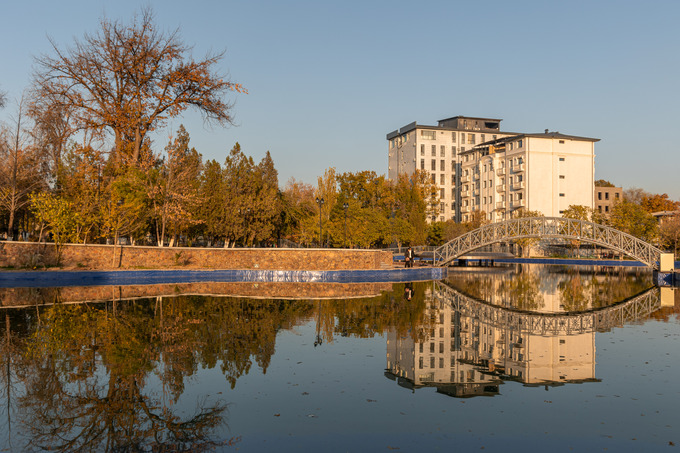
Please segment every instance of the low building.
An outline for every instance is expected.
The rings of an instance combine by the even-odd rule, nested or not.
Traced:
[[[609,187],[595,186],[594,192],[595,196],[595,211],[605,214],[609,214],[614,204],[622,200],[623,196],[622,187]]]

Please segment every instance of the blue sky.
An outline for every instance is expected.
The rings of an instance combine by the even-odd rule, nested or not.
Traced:
[[[569,134],[600,138],[596,146],[596,175],[626,188],[636,187],[680,199],[680,184],[676,183],[680,160],[675,138],[679,115],[680,34],[676,26],[680,13],[680,1],[493,1],[247,1],[27,1],[3,3],[0,24],[0,85],[13,102],[30,83],[33,57],[50,51],[47,35],[64,48],[87,32],[96,32],[101,16],[126,21],[145,4],[154,8],[157,24],[168,31],[179,27],[185,43],[193,45],[196,58],[211,50],[227,52],[220,68],[250,91],[247,95],[234,95],[236,127],[206,129],[195,112],[173,120],[155,136],[155,149],[162,149],[169,133],[183,123],[191,136],[191,143],[207,159],[222,161],[237,140],[244,151],[258,160],[269,150],[277,167],[281,186],[291,177],[313,184],[328,166],[339,172],[373,170],[382,175],[387,171],[387,133],[415,120],[426,125],[454,115],[501,117],[503,131],[540,132],[547,128]],[[0,112],[0,120],[7,120],[14,109],[12,102]]]

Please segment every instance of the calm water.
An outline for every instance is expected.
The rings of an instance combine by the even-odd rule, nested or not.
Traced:
[[[680,446],[680,388],[678,384],[680,329],[675,293],[653,288],[650,271],[537,266],[454,270],[448,281],[390,285],[382,290],[347,286],[352,297],[319,300],[294,298],[317,290],[292,287],[287,300],[263,297],[285,294],[285,289],[253,285],[232,291],[258,295],[262,298],[223,296],[177,295],[192,288],[145,288],[153,297],[120,300],[123,289],[112,289],[109,301],[68,304],[64,297],[75,294],[50,290],[4,293],[3,304],[10,300],[46,305],[0,309],[0,451],[60,450],[69,451],[302,451],[468,451],[673,451]]]

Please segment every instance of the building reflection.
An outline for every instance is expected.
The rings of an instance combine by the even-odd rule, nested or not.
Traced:
[[[399,385],[413,390],[424,387],[434,387],[438,392],[457,397],[490,396],[498,394],[504,381],[515,380],[527,385],[549,386],[596,381],[596,332],[605,331],[628,322],[646,318],[660,308],[659,290],[655,288],[639,291],[647,277],[633,273],[619,282],[619,291],[629,296],[622,300],[612,300],[605,307],[591,296],[600,292],[597,282],[607,281],[607,276],[571,275],[566,279],[549,278],[526,271],[519,275],[498,269],[459,275],[454,281],[436,283],[426,295],[426,318],[431,324],[423,336],[401,335],[391,330],[387,335],[386,377],[396,380]],[[574,283],[574,279],[587,280],[593,288],[588,294],[587,310],[570,311],[563,287],[586,286],[581,283]],[[472,294],[461,292],[460,287],[468,289]]]

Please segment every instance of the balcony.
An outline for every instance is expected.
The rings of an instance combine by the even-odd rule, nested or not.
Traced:
[[[480,190],[481,189],[478,188],[474,189],[473,194],[475,196],[479,196],[480,194]]]
[[[496,202],[495,209],[498,210],[504,210],[506,206],[506,202],[504,201],[498,201],[500,202]]]
[[[512,202],[512,207],[516,209],[517,208],[525,207],[525,200],[523,199],[521,200],[516,200]]]
[[[470,178],[469,175],[463,175],[465,176],[461,176],[460,181],[462,183],[466,183],[470,182]]]
[[[512,190],[520,190],[525,188],[524,180],[519,182],[514,182],[511,187],[512,187]]]
[[[517,173],[525,171],[525,165],[523,161],[521,164],[514,165],[512,168],[513,173]]]
[[[469,213],[470,211],[470,206],[462,206],[461,208],[461,212],[464,213]]]
[[[469,197],[470,195],[470,191],[468,190],[461,190],[461,192],[460,193],[462,198]]]
[[[505,184],[501,184],[496,186],[496,191],[500,193],[502,193],[506,191],[506,187]]]
[[[505,175],[505,167],[499,167],[501,168],[497,168],[496,171],[497,176],[501,176]]]

